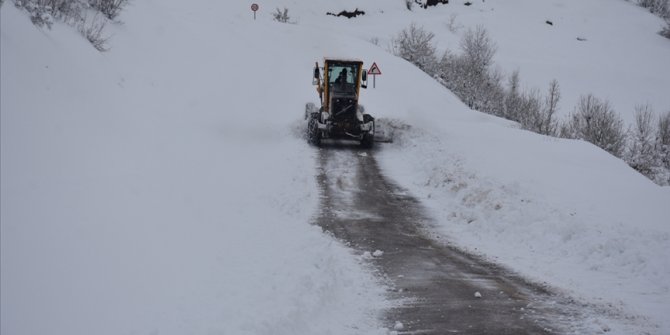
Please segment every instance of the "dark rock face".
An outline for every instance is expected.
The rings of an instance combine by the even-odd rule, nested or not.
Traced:
[[[449,0],[427,0],[425,4],[423,6],[424,9],[431,6],[436,6],[439,4],[448,4],[449,2]]]
[[[359,15],[365,15],[365,11],[361,11],[357,8],[356,7],[355,11],[348,11],[344,10],[336,14],[329,12],[325,13],[328,15],[335,16],[339,17],[342,16],[349,18],[355,17]]]

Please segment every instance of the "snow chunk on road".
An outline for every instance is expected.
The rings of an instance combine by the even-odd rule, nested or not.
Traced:
[[[375,250],[375,251],[371,253],[370,251],[365,251],[361,256],[362,259],[366,259],[367,260],[372,259],[376,257],[380,257],[383,256],[384,252],[380,250]]]

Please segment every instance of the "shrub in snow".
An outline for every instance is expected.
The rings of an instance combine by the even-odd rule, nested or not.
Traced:
[[[666,26],[661,30],[660,34],[665,37],[670,39],[670,18],[666,19]]]
[[[114,20],[118,16],[120,12],[123,8],[128,2],[128,0],[88,0],[90,6],[98,10],[110,20]]]
[[[670,110],[659,117],[658,128],[658,136],[659,144],[667,149],[670,149]],[[670,161],[666,161],[668,167],[670,168]]]
[[[505,90],[503,84],[504,76],[502,72],[497,69],[493,70],[490,70],[488,75],[485,78],[485,82],[484,84],[486,89],[480,97],[479,105],[481,106],[481,110],[487,113],[499,116],[504,113],[504,106]]]
[[[496,51],[496,47],[489,35],[487,30],[483,26],[479,25],[475,30],[469,29],[466,32],[460,43],[461,48],[468,59],[473,69],[478,70],[483,70],[488,68],[491,64]]]
[[[278,22],[285,23],[293,23],[291,22],[290,21],[290,17],[288,13],[288,8],[284,7],[283,10],[276,8],[276,12],[272,13],[273,19],[274,20]]]
[[[128,2],[128,0],[87,0],[89,5],[93,8],[97,10],[110,20],[114,20],[120,13],[123,8]]]
[[[504,116],[505,110],[505,91],[502,85],[503,76],[500,72],[491,69],[493,57],[495,53],[495,47],[484,28],[480,26],[475,30],[468,30],[462,39],[460,44],[462,52],[460,55],[454,55],[447,50],[439,61],[437,76],[439,81],[453,92],[466,104],[471,108],[499,116]]]
[[[45,26],[50,29],[53,23],[53,14],[52,16],[53,8],[52,6],[36,1],[16,1],[15,4],[17,8],[24,9],[30,15],[30,19],[33,24],[39,27],[43,27]]]
[[[25,10],[31,15],[31,19],[35,25],[42,26],[46,25],[50,28],[54,18],[69,23],[81,19],[81,13],[89,7],[88,3],[83,0],[22,0],[20,1],[14,1],[16,6]],[[44,22],[48,20],[51,22]]]
[[[108,19],[111,20],[117,17],[122,8],[128,3],[128,0],[15,0],[16,7],[25,10],[30,16],[31,21],[37,26],[50,28],[55,20],[59,20],[67,24],[76,28],[97,50],[102,51],[107,50],[106,43],[110,37],[103,37],[103,31]],[[91,12],[93,19],[89,19]]]
[[[496,47],[483,26],[479,26],[474,30],[468,29],[461,40],[460,45],[463,54],[452,63],[456,66],[457,76],[461,78],[457,88],[458,94],[464,101],[470,107],[477,110],[487,110],[486,106],[490,101],[488,93],[497,86],[499,86],[499,78],[492,77],[490,69],[492,64],[493,57],[496,51]]]
[[[626,139],[623,127],[623,122],[607,101],[603,101],[590,94],[586,96],[582,96],[574,112],[570,115],[569,119],[561,128],[561,135],[567,138],[582,139],[592,143],[607,151],[617,157],[622,157]]]
[[[660,116],[658,124],[657,141],[657,145],[660,153],[661,163],[670,175],[670,110]],[[670,176],[664,180],[666,181],[664,185],[670,184]]]
[[[524,93],[520,98],[520,103],[517,112],[518,122],[521,124],[522,128],[539,133],[539,131],[542,127],[544,119],[542,115],[542,97],[537,89],[533,89]]]
[[[508,89],[505,95],[504,100],[504,108],[502,117],[512,120],[518,121],[519,119],[518,115],[517,115],[521,105],[521,96],[519,91],[520,79],[519,71],[515,70],[508,79]]]
[[[523,128],[543,135],[556,136],[557,130],[556,121],[554,117],[558,107],[558,102],[560,99],[560,92],[558,82],[554,79],[550,84],[548,95],[543,99],[537,90],[532,90],[519,97],[517,117],[519,122]]]
[[[438,61],[432,40],[435,35],[412,23],[407,29],[400,32],[391,42],[390,51],[396,55],[412,63],[428,74],[434,77],[453,92],[465,103],[471,108],[493,114],[502,116],[504,112],[505,91],[501,83],[503,76],[499,71],[491,70],[492,60],[496,48],[485,29],[480,26],[475,30],[469,30],[461,40],[462,55],[454,55],[448,49]]]
[[[479,87],[486,83],[486,78],[489,72],[496,50],[496,46],[489,36],[487,30],[482,26],[477,26],[476,30],[468,29],[461,40],[460,45],[463,52],[463,64],[466,77],[466,85],[469,88],[467,93],[469,100],[474,100],[479,90],[486,87]]]
[[[85,17],[83,21],[79,23],[78,28],[80,32],[97,50],[102,51],[107,51],[108,49],[106,45],[109,39],[109,36],[104,36],[103,32],[106,25],[106,21],[105,18],[101,17],[96,13],[91,20]]]
[[[557,132],[557,126],[555,118],[560,97],[559,83],[555,80],[550,83],[548,95],[543,98],[535,89],[525,93],[520,92],[520,86],[519,71],[514,71],[509,78],[507,90],[502,84],[503,76],[499,71],[491,69],[496,48],[485,29],[479,26],[477,29],[468,31],[461,41],[462,55],[454,55],[447,50],[438,63],[437,79],[459,97],[470,108],[506,118],[520,123],[523,128],[542,134],[555,136]]]
[[[649,9],[649,11],[662,17],[666,18],[670,17],[670,0],[638,0],[638,4],[642,7]]]
[[[666,19],[666,26],[658,33],[667,38],[670,38],[670,0],[638,0],[638,4],[642,7],[647,8],[650,12],[655,14],[665,19]]]
[[[656,140],[657,138],[656,129],[653,124],[654,114],[649,105],[636,106],[635,115],[635,123],[629,131],[629,145],[625,157],[626,162],[633,168],[653,180],[656,169],[661,168],[661,164],[660,150],[657,150]]]
[[[413,23],[409,27],[400,32],[391,42],[391,49],[392,53],[412,63],[430,75],[434,75],[437,71],[437,60],[433,43],[434,34],[425,30]]]
[[[557,122],[555,118],[556,113],[558,110],[558,104],[560,100],[561,96],[560,91],[560,87],[557,80],[554,79],[550,82],[549,87],[548,94],[545,98],[545,103],[543,113],[543,123],[539,131],[542,134],[553,136],[557,136]]]
[[[503,117],[520,123],[523,128],[538,133],[550,136],[559,136],[586,140],[602,148],[617,157],[624,157],[629,164],[657,183],[663,185],[670,184],[670,111],[659,123],[659,134],[665,133],[664,145],[657,141],[654,146],[657,157],[662,157],[661,161],[649,170],[647,161],[648,143],[641,140],[646,136],[633,136],[634,142],[628,149],[622,120],[612,109],[607,101],[601,101],[592,95],[582,96],[578,105],[568,121],[559,126],[555,117],[561,97],[559,83],[555,80],[551,80],[547,94],[544,98],[535,90],[520,92],[519,71],[513,72],[508,81],[507,90],[501,85],[503,75],[491,69],[496,48],[485,29],[481,26],[467,31],[460,43],[462,54],[456,56],[447,49],[438,62],[432,42],[434,35],[413,24],[404,30],[392,41],[391,52],[411,62],[424,71],[434,77],[450,90],[472,109]]]

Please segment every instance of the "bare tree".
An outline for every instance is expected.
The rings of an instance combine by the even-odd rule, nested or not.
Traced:
[[[489,73],[496,50],[496,46],[489,36],[487,30],[482,26],[477,26],[476,30],[468,29],[461,40],[460,45],[463,52],[461,64],[463,68],[464,81],[463,94],[466,102],[470,107],[478,110],[482,110],[481,98],[485,95],[486,90],[490,88]]]
[[[655,168],[660,167],[660,153],[659,149],[656,145],[656,140],[657,136],[655,127],[653,125],[654,115],[653,111],[649,105],[639,105],[635,107],[635,122],[629,131],[630,144],[629,144],[625,158],[626,162],[633,168],[651,179],[654,177]]]
[[[461,40],[460,45],[463,52],[473,70],[479,71],[486,70],[490,67],[497,48],[489,35],[487,30],[479,24],[474,30],[468,29]]]
[[[546,96],[542,116],[542,121],[541,126],[538,132],[545,135],[553,136],[557,136],[557,123],[555,117],[556,113],[558,109],[558,104],[561,98],[560,87],[557,80],[553,79],[549,85],[548,95]]]
[[[520,91],[519,93],[520,77],[519,71],[517,68],[511,75],[508,80],[508,89],[505,97],[504,104],[505,108],[502,116],[510,120],[516,121],[520,121],[519,115],[522,102]]]
[[[89,0],[89,4],[94,8],[98,9],[102,13],[111,20],[113,20],[118,16],[120,12],[123,8],[128,2],[128,0]]]
[[[666,21],[666,26],[661,30],[660,35],[664,36],[665,37],[670,39],[670,18],[667,18]]]
[[[607,101],[603,101],[590,94],[581,97],[577,107],[561,130],[562,137],[581,139],[588,141],[609,152],[616,157],[621,157],[625,146],[625,133],[623,127],[623,122],[615,112]]]
[[[505,109],[505,100],[506,92],[503,84],[504,74],[499,69],[489,70],[487,78],[487,89],[483,97],[481,105],[484,112],[498,116],[503,116]]]
[[[670,110],[659,117],[658,128],[658,138],[657,143],[661,152],[661,159],[666,169],[670,170]]]
[[[651,12],[660,16],[666,19],[670,14],[670,5],[669,0],[638,0],[638,4],[642,7],[647,8]]]
[[[105,51],[108,49],[106,45],[110,37],[102,35],[107,23],[117,17],[121,10],[130,0],[22,0],[18,0],[14,3],[17,7],[26,10],[30,15],[31,20],[36,26],[50,28],[55,20],[59,20],[75,28],[99,51]],[[86,13],[96,13],[92,18]]]
[[[288,13],[288,8],[284,7],[283,10],[276,8],[276,12],[272,13],[273,19],[274,20],[278,22],[285,23],[291,23],[290,21],[290,17]]]
[[[429,32],[413,23],[409,27],[403,30],[392,40],[391,49],[394,54],[412,63],[428,74],[432,76],[437,73],[437,58],[435,52],[435,47],[432,41],[434,37],[433,33]]]
[[[104,36],[103,33],[107,22],[105,18],[95,14],[92,19],[88,19],[86,16],[79,26],[78,29],[83,36],[99,51],[103,52],[108,50],[107,43],[109,40],[110,36]]]
[[[538,89],[533,89],[520,96],[519,105],[517,112],[518,121],[524,129],[539,133],[543,123],[542,108],[542,99]]]

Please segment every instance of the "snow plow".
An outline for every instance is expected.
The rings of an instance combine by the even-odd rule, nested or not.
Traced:
[[[361,146],[368,148],[372,147],[374,142],[375,125],[373,117],[365,113],[363,106],[358,103],[361,88],[367,88],[367,72],[363,67],[363,62],[359,60],[325,58],[322,69],[316,62],[313,74],[313,85],[316,85],[321,105],[318,109],[314,103],[307,103],[305,109],[305,119],[308,120],[307,127],[307,140],[314,145],[319,146],[322,139],[343,139],[359,141]]]

